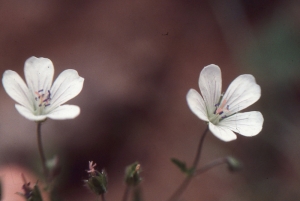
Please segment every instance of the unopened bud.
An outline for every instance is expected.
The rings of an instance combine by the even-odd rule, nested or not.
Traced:
[[[233,172],[241,170],[242,166],[241,162],[235,158],[234,158],[230,156],[229,155],[226,159],[227,161],[229,170]]]
[[[47,161],[46,165],[49,171],[48,179],[50,183],[53,179],[54,179],[60,174],[61,170],[61,166],[60,161],[58,157],[59,156],[54,156],[52,159],[48,160]]]
[[[101,172],[100,172],[94,169],[94,167],[97,165],[90,161],[89,164],[89,170],[87,171],[89,174],[89,179],[84,181],[89,189],[95,193],[95,194],[100,195],[106,193],[107,189],[107,175],[103,169]]]
[[[141,179],[140,174],[140,164],[137,162],[134,163],[126,167],[125,174],[125,183],[129,186],[136,186],[140,183]]]

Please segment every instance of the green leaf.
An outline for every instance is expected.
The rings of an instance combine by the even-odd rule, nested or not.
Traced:
[[[33,192],[32,190],[32,195],[31,199],[27,199],[29,200],[36,201],[43,201],[40,190],[39,189],[37,185],[37,183],[34,187]]]
[[[188,175],[189,170],[186,166],[186,163],[179,160],[175,158],[171,158],[171,160],[183,173],[187,173]]]

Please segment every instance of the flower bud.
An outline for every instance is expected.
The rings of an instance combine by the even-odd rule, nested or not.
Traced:
[[[242,168],[242,166],[241,162],[237,160],[237,159],[230,156],[229,156],[226,158],[229,170],[233,172],[238,171]]]
[[[100,195],[106,193],[107,189],[107,175],[103,169],[101,172],[100,172],[94,169],[94,167],[97,165],[92,163],[94,162],[92,161],[89,162],[89,167],[90,169],[86,171],[89,173],[89,179],[84,181],[89,189],[95,193],[95,194]]]
[[[54,179],[60,174],[61,170],[61,166],[60,161],[58,157],[59,156],[54,156],[52,159],[48,160],[47,161],[46,165],[49,171],[48,180],[50,182]]]
[[[125,183],[129,186],[136,186],[140,183],[141,179],[140,174],[139,176],[140,172],[140,164],[137,162],[134,163],[126,167],[125,174]]]

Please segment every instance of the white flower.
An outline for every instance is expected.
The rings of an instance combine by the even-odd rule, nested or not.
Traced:
[[[238,76],[230,85],[224,95],[221,94],[221,87],[222,83],[221,76],[221,71],[219,67],[213,64],[207,66],[201,71],[199,79],[199,85],[202,96],[194,89],[190,89],[187,95],[188,106],[197,117],[204,121],[208,122],[210,131],[218,138],[224,141],[230,141],[236,139],[236,135],[234,132],[238,133],[244,136],[256,136],[262,129],[262,125],[264,120],[262,114],[257,111],[238,113],[240,111],[251,105],[259,99],[261,95],[261,91],[260,86],[256,83],[255,79],[252,75],[246,74]]]
[[[6,70],[3,75],[2,81],[4,88],[8,95],[18,103],[15,106],[19,113],[29,120],[38,121],[42,121],[48,118],[59,120],[76,118],[80,112],[80,107],[73,105],[61,105],[64,103],[78,95],[82,89],[84,80],[85,79],[79,76],[76,70],[70,69],[64,71],[58,76],[53,85],[52,84],[54,69],[52,62],[46,58],[41,58],[31,57],[26,60],[24,70],[27,86],[21,77],[14,71],[10,70]]]

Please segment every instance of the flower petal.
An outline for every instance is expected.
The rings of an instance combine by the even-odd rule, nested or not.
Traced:
[[[45,58],[41,58],[31,57],[25,61],[25,65],[24,70],[26,81],[29,89],[32,93],[34,97],[35,96],[34,92],[35,93],[41,90],[45,91],[44,92],[44,93],[51,88],[54,72],[54,68],[52,63],[50,59]]]
[[[206,110],[206,106],[203,99],[199,93],[195,90],[194,89],[190,89],[188,92],[186,97],[188,105],[192,112],[199,118],[204,121],[206,121],[208,122],[207,112]]]
[[[215,125],[210,122],[209,123],[209,128],[212,133],[218,138],[221,140],[222,140],[226,142],[234,140],[237,138],[235,134],[229,129],[225,127],[219,125]]]
[[[5,90],[10,97],[17,102],[22,105],[31,110],[33,110],[33,105],[32,101],[31,94],[28,89],[22,78],[14,71],[8,70],[6,70],[3,75],[2,82]]]
[[[249,112],[239,113],[235,114],[222,120],[218,125],[225,127],[231,130],[244,136],[248,136],[248,137],[257,135],[262,129],[262,127],[264,119],[261,113],[256,111],[251,111],[253,112]]]
[[[201,71],[199,79],[199,87],[202,95],[206,104],[208,112],[208,114],[213,114],[214,110],[215,110],[215,106],[219,101],[221,94],[222,80],[221,75],[221,71],[219,67],[216,65],[212,64],[207,66]]]
[[[69,69],[62,72],[55,81],[51,89],[51,108],[55,108],[62,104],[78,95],[82,89],[83,85],[84,79],[78,75],[77,71],[72,69]]]
[[[223,97],[222,101],[226,99],[226,105],[230,106],[229,107],[230,114],[236,113],[237,112],[251,105],[259,99],[261,95],[261,91],[260,86],[256,83],[255,79],[252,75],[246,74],[245,75],[241,75],[239,76],[231,83]]]
[[[39,115],[37,116],[33,114],[30,110],[23,106],[16,104],[15,107],[20,114],[26,118],[33,121],[42,121],[46,119],[48,117],[44,115]]]
[[[52,119],[61,120],[68,119],[72,119],[76,117],[80,114],[80,108],[78,106],[74,105],[63,105],[58,107],[52,111],[46,116]]]

